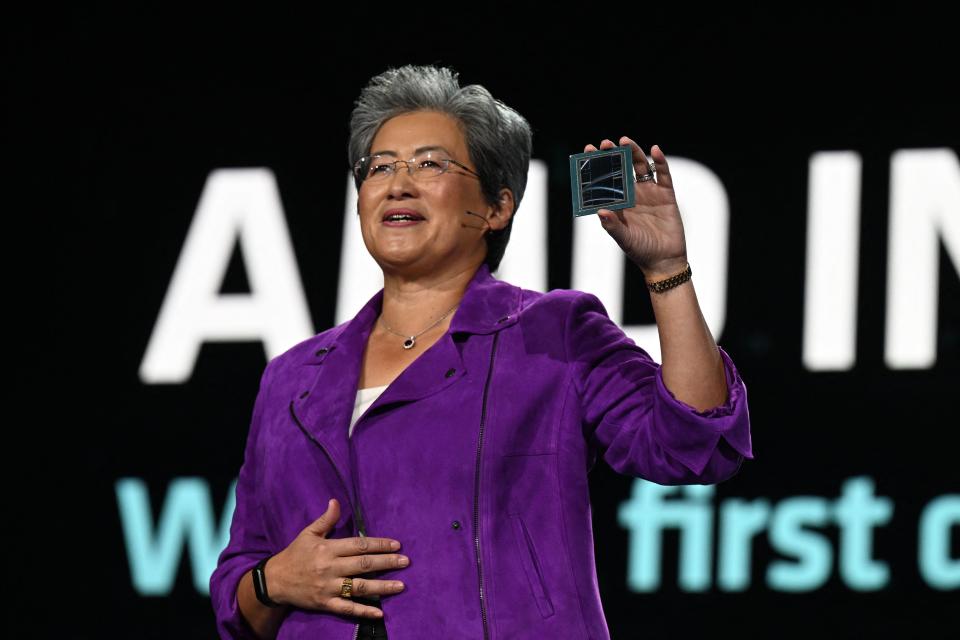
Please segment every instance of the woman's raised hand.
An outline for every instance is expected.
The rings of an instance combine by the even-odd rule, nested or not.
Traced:
[[[340,508],[337,499],[330,499],[327,511],[307,527],[282,551],[268,561],[265,569],[270,598],[279,603],[307,609],[326,610],[340,615],[373,618],[382,616],[381,609],[360,604],[340,595],[343,578],[375,571],[403,568],[410,563],[405,556],[394,552],[400,548],[400,542],[388,538],[368,537],[355,537],[327,539],[327,535],[334,527],[340,516]],[[374,580],[353,577],[352,594],[367,597],[375,594],[383,596],[395,594],[403,591],[404,583],[394,580]]]
[[[687,263],[687,253],[683,226],[673,187],[672,178],[666,158],[659,146],[654,144],[650,152],[655,166],[657,179],[634,183],[635,205],[630,208],[613,211],[605,209],[597,210],[602,226],[615,240],[630,260],[640,267],[646,276],[656,278],[675,274],[683,270]],[[632,158],[636,175],[643,176],[650,171],[646,154],[633,140],[623,135],[620,139],[620,146],[629,145],[632,149]],[[608,139],[601,141],[600,150],[618,146]],[[594,145],[589,144],[584,147],[584,152],[599,150]]]

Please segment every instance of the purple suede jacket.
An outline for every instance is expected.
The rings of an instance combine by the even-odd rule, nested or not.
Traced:
[[[299,343],[269,362],[261,379],[239,476],[229,541],[209,582],[219,635],[224,638],[254,638],[237,605],[236,590],[241,577],[264,557],[281,551],[337,497],[342,517],[328,537],[380,536],[398,539],[411,565],[372,577],[403,580],[403,592],[383,597],[381,604],[389,640],[421,640],[425,638],[609,638],[596,578],[588,473],[600,455],[616,472],[666,485],[717,483],[737,474],[744,457],[753,459],[746,388],[729,356],[721,348],[729,392],[726,404],[701,412],[677,400],[664,385],[660,365],[623,333],[594,294],[560,288],[544,294],[497,280],[483,263],[473,276],[447,333],[404,370],[357,421],[352,437],[348,437],[365,345],[381,309],[383,290],[372,297],[353,319]],[[348,640],[355,637],[358,619],[327,612],[291,608],[278,632],[278,639]]]

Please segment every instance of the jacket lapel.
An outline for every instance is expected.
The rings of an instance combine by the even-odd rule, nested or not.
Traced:
[[[291,408],[299,422],[326,451],[345,479],[350,477],[348,428],[354,408],[365,346],[382,309],[382,287],[361,309],[353,319],[316,338],[303,363],[304,385],[296,389],[291,401]],[[478,268],[466,289],[464,296],[451,321],[449,331],[405,369],[387,388],[368,409],[368,413],[378,407],[413,402],[439,392],[456,382],[466,374],[465,364],[452,336],[457,333],[490,334],[516,323],[520,307],[522,289],[493,277],[485,263]]]

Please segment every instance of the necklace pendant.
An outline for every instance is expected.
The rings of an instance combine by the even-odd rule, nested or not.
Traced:
[[[411,336],[405,340],[403,344],[403,348],[407,350],[411,349],[415,344],[415,337]]]

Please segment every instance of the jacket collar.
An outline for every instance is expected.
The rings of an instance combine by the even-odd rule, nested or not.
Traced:
[[[521,303],[521,288],[496,278],[490,272],[488,264],[482,262],[468,284],[460,304],[450,323],[449,333],[489,334],[516,323]],[[319,364],[333,350],[344,345],[355,350],[358,337],[362,335],[361,349],[365,348],[366,342],[381,311],[384,292],[382,287],[360,310],[353,318],[328,332],[325,339],[318,339],[315,347],[311,349],[304,364]]]
[[[360,310],[354,318],[316,337],[302,363],[307,369],[301,386],[295,388],[290,407],[296,418],[315,440],[325,448],[337,467],[349,472],[349,450],[348,429],[354,408],[363,356],[368,338],[381,311],[384,291],[382,287]],[[451,337],[455,333],[492,334],[517,322],[521,304],[522,289],[492,276],[488,264],[482,263],[468,284],[460,304],[450,323],[449,331],[408,366],[377,399],[368,409],[367,413],[386,404],[412,402],[436,393],[460,380],[466,373],[460,350]],[[362,417],[354,429],[361,427]]]

